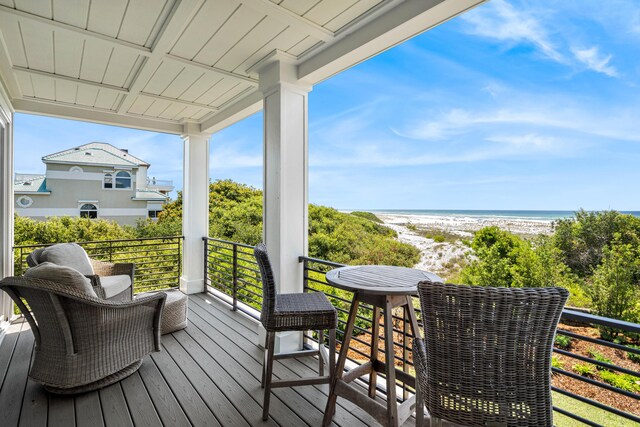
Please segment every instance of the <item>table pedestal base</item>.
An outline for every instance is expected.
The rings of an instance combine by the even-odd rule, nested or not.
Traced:
[[[336,379],[331,388],[323,421],[323,426],[328,426],[333,418],[336,402],[338,396],[348,399],[369,413],[384,426],[395,427],[403,424],[414,412],[416,404],[415,395],[398,405],[396,397],[396,378],[415,388],[415,378],[404,372],[395,368],[394,361],[392,308],[406,306],[406,314],[414,337],[419,333],[417,320],[410,295],[374,295],[361,292],[355,292],[337,365]],[[363,364],[345,373],[344,369],[354,328],[358,308],[361,303],[373,305],[372,339],[370,360]],[[379,401],[375,400],[377,377],[378,372],[386,375],[387,397],[386,405]],[[381,311],[384,319],[385,353],[385,363],[378,360],[379,331]],[[350,383],[363,375],[370,375],[368,395],[358,390]]]

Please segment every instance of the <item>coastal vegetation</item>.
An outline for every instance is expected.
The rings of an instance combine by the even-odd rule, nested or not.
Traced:
[[[331,208],[311,204],[309,208],[309,256],[347,264],[380,264],[412,266],[419,261],[419,250],[408,244],[397,241],[395,232],[369,217],[364,213],[346,214]],[[36,221],[25,217],[15,216],[15,246],[60,242],[144,238],[181,235],[182,231],[182,194],[178,193],[177,199],[165,205],[157,221],[148,220],[139,222],[136,226],[122,226],[110,221],[67,217],[53,217],[45,221]],[[254,188],[228,180],[220,180],[210,184],[209,222],[209,236],[216,238],[254,245],[262,239],[262,192]]]
[[[494,227],[483,228],[476,233],[470,243],[474,257],[460,272],[460,281],[467,284],[485,286],[528,287],[562,286],[571,291],[570,305],[591,309],[594,314],[638,323],[640,319],[640,218],[614,211],[588,212],[582,210],[575,213],[575,217],[554,221],[552,235],[540,235],[533,238],[525,238]],[[615,339],[615,332],[602,329],[605,336],[610,332]]]

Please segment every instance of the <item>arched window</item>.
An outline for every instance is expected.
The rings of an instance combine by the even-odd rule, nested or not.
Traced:
[[[83,169],[81,167],[77,166],[74,166],[69,169],[69,171],[72,173],[83,173]]]
[[[112,189],[113,187],[113,176],[111,173],[107,173],[104,175],[104,179],[103,188],[108,189]]]
[[[120,171],[116,173],[116,184],[115,188],[122,189],[126,189],[131,188],[132,183],[132,179],[130,174],[124,171]]]
[[[83,218],[88,218],[93,219],[97,218],[98,215],[97,208],[94,204],[83,204],[80,208],[80,217]]]

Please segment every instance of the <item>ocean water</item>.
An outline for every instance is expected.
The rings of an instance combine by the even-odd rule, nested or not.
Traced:
[[[548,210],[412,210],[392,209],[384,210],[370,210],[368,212],[384,214],[416,215],[425,216],[450,217],[485,218],[527,220],[550,221],[566,218],[574,217],[574,211]],[[621,213],[634,215],[640,217],[640,211],[620,211]]]

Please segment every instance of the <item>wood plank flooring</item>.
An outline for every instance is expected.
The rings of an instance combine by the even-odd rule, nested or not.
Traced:
[[[162,337],[163,350],[146,357],[139,371],[127,378],[102,390],[71,397],[59,397],[47,394],[41,386],[27,377],[33,349],[34,338],[26,322],[16,322],[9,327],[0,347],[0,426],[22,426],[166,426],[320,426],[328,391],[328,385],[275,389],[271,400],[270,417],[265,423],[261,419],[263,393],[260,384],[263,350],[255,344],[257,337],[257,324],[240,313],[230,311],[228,306],[207,293],[189,296],[189,328]],[[339,399],[333,426],[371,426],[377,424],[371,416],[351,403]],[[312,358],[283,360],[274,366],[274,377],[281,378],[317,375],[317,360]]]

